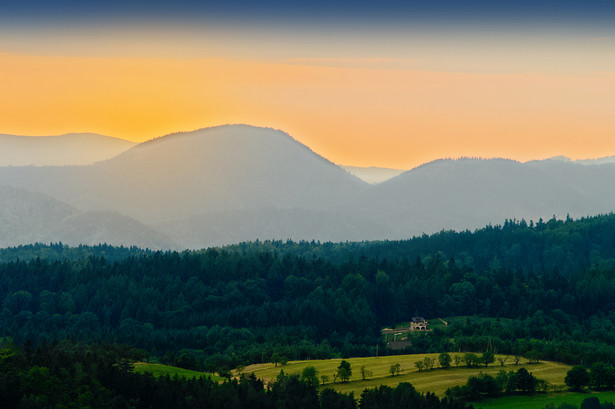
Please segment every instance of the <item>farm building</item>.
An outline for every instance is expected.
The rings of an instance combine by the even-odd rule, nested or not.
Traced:
[[[427,329],[428,323],[423,317],[419,317],[417,316],[412,318],[410,322],[410,329],[413,331],[426,331]]]

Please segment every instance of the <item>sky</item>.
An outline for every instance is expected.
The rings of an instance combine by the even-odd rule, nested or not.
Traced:
[[[577,159],[615,155],[615,1],[442,1],[340,2],[330,1],[294,2],[122,1],[90,2],[62,0],[52,2],[35,0],[4,5],[0,16],[0,134],[47,135],[75,132],[94,132],[140,142],[165,134],[230,123],[243,123],[282,129],[324,157],[338,164],[408,169],[442,157],[505,157],[523,161],[561,155]]]

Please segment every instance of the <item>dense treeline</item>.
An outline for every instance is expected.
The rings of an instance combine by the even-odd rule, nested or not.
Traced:
[[[133,253],[137,250],[104,248],[106,255],[91,254],[83,258],[66,250],[67,257],[31,258],[36,250],[25,248],[24,258],[0,264],[0,335],[13,337],[18,342],[70,337],[89,342],[100,340],[130,344],[144,349],[166,361],[193,368],[212,370],[268,360],[276,352],[291,359],[373,355],[377,344],[382,352],[380,328],[407,321],[415,313],[430,317],[472,316],[415,338],[410,352],[479,351],[491,349],[501,353],[538,354],[542,358],[589,365],[595,361],[615,362],[615,214],[585,219],[531,223],[508,221],[502,226],[490,226],[475,232],[446,232],[399,242],[325,243],[259,242],[193,252]]]
[[[601,362],[596,362],[588,369],[579,365],[572,367],[570,371],[568,371],[565,381],[566,385],[572,390],[576,391],[580,391],[587,387],[590,387],[595,390],[611,390],[615,388],[615,368],[611,365]]]
[[[138,248],[134,246],[128,247],[121,246],[117,247],[104,244],[93,246],[89,246],[81,245],[77,247],[72,247],[64,245],[60,242],[47,245],[39,243],[6,248],[0,250],[0,262],[4,263],[19,260],[30,260],[38,258],[49,260],[71,260],[84,259],[92,256],[99,257],[103,257],[108,261],[112,262],[121,260],[131,256],[138,256],[152,254],[152,250]]]
[[[262,381],[253,376],[245,376],[219,384],[207,378],[190,379],[163,377],[155,378],[150,374],[138,374],[133,372],[130,362],[137,357],[132,349],[114,345],[88,345],[63,340],[63,342],[43,343],[35,349],[28,345],[21,349],[9,344],[0,349],[0,406],[4,408],[28,409],[47,408],[155,409],[160,408],[189,409],[193,408],[256,409],[381,409],[389,408],[410,409],[414,408],[433,409],[464,409],[465,405],[459,402],[439,399],[432,394],[421,395],[409,383],[401,384],[396,388],[383,387],[363,392],[358,405],[352,394],[344,395],[327,388],[319,394],[315,386],[297,376],[282,376],[274,383],[266,388]]]
[[[506,220],[503,225],[489,226],[472,232],[468,230],[460,232],[444,231],[431,235],[424,235],[401,241],[384,241],[333,243],[274,241],[242,243],[226,247],[230,250],[245,253],[269,252],[273,254],[323,258],[337,264],[355,260],[361,257],[382,260],[395,260],[403,258],[413,261],[418,257],[422,259],[427,256],[439,254],[445,258],[454,257],[457,264],[470,267],[477,272],[503,268],[507,270],[537,273],[556,270],[563,275],[574,273],[596,263],[607,262],[611,267],[615,266],[615,214],[583,218],[578,220],[553,218],[547,221]]]
[[[481,373],[477,376],[471,376],[465,385],[458,385],[447,389],[445,394],[449,399],[465,401],[476,401],[488,397],[492,397],[519,392],[524,393],[532,393],[538,390],[546,392],[548,388],[548,383],[544,380],[536,378],[524,368],[520,368],[517,372],[511,371],[500,370],[498,374],[494,377],[488,374]]]

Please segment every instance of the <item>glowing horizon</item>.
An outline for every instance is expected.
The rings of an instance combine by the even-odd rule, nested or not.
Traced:
[[[62,24],[55,22],[8,24],[0,27],[0,134],[46,135],[76,132],[93,132],[138,142],[175,132],[231,123],[242,123],[281,129],[332,162],[353,166],[373,166],[406,169],[443,157],[502,157],[523,161],[558,156],[582,159],[615,155],[615,28],[604,14],[601,18],[544,22],[540,19],[503,22],[489,20],[415,19],[411,25],[402,19],[356,20],[353,24],[309,19],[296,24],[292,22],[248,24],[248,18],[199,24],[198,17],[186,22],[92,23],[70,18]]]

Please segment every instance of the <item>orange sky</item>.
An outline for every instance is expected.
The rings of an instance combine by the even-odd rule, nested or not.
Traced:
[[[452,55],[449,63],[440,55],[404,53],[398,57],[362,57],[356,53],[335,58],[335,52],[320,58],[311,56],[291,58],[292,53],[261,58],[243,54],[208,57],[206,53],[192,57],[184,55],[90,55],[86,53],[48,52],[12,52],[0,53],[0,133],[46,135],[73,132],[95,132],[140,142],[168,133],[228,123],[245,123],[282,129],[330,160],[346,165],[410,168],[436,158],[465,156],[502,157],[524,160],[560,155],[581,158],[615,155],[615,71],[608,65],[575,67],[580,63],[569,53],[553,53],[554,68],[569,54],[567,70],[548,68],[548,59],[536,62],[537,70],[531,70],[531,61],[522,61],[515,68],[505,61],[496,67],[482,70],[459,66],[458,55]],[[484,63],[474,62],[474,67],[492,67],[497,58]],[[482,55],[505,56],[489,50]],[[423,63],[426,55],[434,61],[431,65]]]

